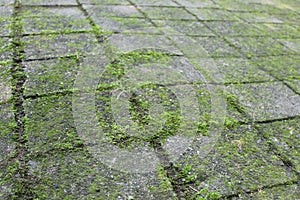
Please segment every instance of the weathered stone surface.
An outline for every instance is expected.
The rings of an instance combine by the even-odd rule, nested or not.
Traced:
[[[21,14],[22,20],[24,27],[24,34],[42,33],[61,32],[68,32],[81,31],[85,30],[86,31],[90,31],[91,29],[89,22],[81,11],[77,8],[31,8],[24,10]]]
[[[283,118],[299,115],[300,111],[300,96],[294,93],[293,91],[283,84],[279,82],[270,83],[252,84],[239,85],[231,87],[228,91],[232,94],[238,97],[239,101],[246,111],[251,118],[256,121],[265,121]]]
[[[26,59],[37,59],[57,57],[64,56],[79,54],[99,54],[99,49],[97,49],[98,44],[96,38],[91,34],[64,34],[60,35],[52,34],[54,35],[50,35],[28,36],[24,37],[25,45],[25,55]]]

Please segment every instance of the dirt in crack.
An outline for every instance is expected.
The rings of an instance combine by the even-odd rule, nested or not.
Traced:
[[[21,10],[21,6],[20,1],[15,1],[14,6],[13,18],[12,27],[12,36],[11,49],[13,57],[13,62],[10,69],[11,73],[12,97],[13,106],[14,110],[14,114],[16,125],[13,129],[14,135],[14,139],[16,143],[16,154],[11,160],[11,164],[14,170],[9,178],[13,181],[14,185],[13,193],[11,199],[33,199],[34,197],[32,190],[33,182],[33,177],[29,174],[28,167],[28,155],[27,140],[27,136],[25,132],[25,113],[23,105],[24,101],[23,92],[26,79],[24,72],[24,68],[22,62],[24,51],[22,41],[22,29],[23,29],[21,21],[19,14]]]

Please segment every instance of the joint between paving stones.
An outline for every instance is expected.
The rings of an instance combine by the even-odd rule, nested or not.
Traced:
[[[24,107],[23,108],[24,98],[23,94],[24,90],[24,84],[26,80],[26,76],[24,73],[24,67],[22,64],[24,57],[24,51],[22,43],[22,29],[23,29],[19,15],[21,8],[21,4],[19,0],[15,0],[14,5],[13,17],[12,26],[12,40],[11,44],[12,52],[12,59],[13,61],[10,69],[12,80],[11,78],[12,92],[12,102],[13,106],[16,125],[13,129],[13,137],[15,141],[16,145],[16,155],[10,159],[11,165],[14,170],[10,176],[11,180],[13,180],[15,185],[12,196],[12,199],[19,198],[30,199],[34,196],[32,192],[32,178],[28,171],[28,159],[27,136],[25,130],[26,117]]]

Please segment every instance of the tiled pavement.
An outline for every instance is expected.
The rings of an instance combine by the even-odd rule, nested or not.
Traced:
[[[300,14],[300,0],[82,0],[0,0],[0,172],[0,199],[205,199],[300,199]],[[132,127],[136,125],[147,127],[137,134]],[[98,125],[96,132],[92,125],[95,120]]]

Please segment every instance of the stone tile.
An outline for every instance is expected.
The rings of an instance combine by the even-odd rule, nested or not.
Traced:
[[[10,59],[12,55],[10,48],[10,45],[11,39],[10,39],[7,37],[0,37],[0,62],[2,62]]]
[[[22,0],[22,4],[25,5],[77,5],[77,4],[76,0]]]
[[[276,15],[269,14],[264,12],[262,13],[255,13],[249,12],[251,13],[246,12],[243,12],[239,13],[235,13],[236,16],[246,21],[246,22],[253,23],[280,23],[278,24],[284,23],[280,16]]]
[[[11,93],[11,84],[10,77],[11,79],[9,72],[10,65],[7,63],[0,63],[0,103],[2,103],[6,102],[10,99],[12,94]]]
[[[72,58],[63,58],[59,59],[54,59],[42,61],[35,61],[22,63],[25,67],[25,73],[27,77],[25,84],[25,88],[24,93],[25,96],[32,95],[40,94],[51,93],[59,91],[69,90],[73,88],[73,83],[76,77],[77,71],[78,73],[79,60]]]
[[[229,43],[226,41],[218,37],[193,37],[193,38],[197,43],[200,47],[200,44],[208,53],[211,57],[241,57],[241,56],[240,52]]]
[[[214,36],[213,32],[206,27],[202,22],[196,21],[188,21],[162,20],[153,20],[153,21],[156,25],[162,29],[166,35],[180,35],[199,36]]]
[[[107,5],[108,6],[98,5],[83,5],[83,8],[86,9],[89,14],[89,15],[94,16],[91,18],[95,19],[103,17],[124,17],[122,18],[129,17],[138,17],[140,18],[144,16],[133,6],[131,5],[117,5],[113,6]]]
[[[83,30],[87,31],[91,30],[91,25],[90,27],[89,22],[83,14],[78,8],[29,8],[21,13],[24,30],[24,34],[40,33],[63,32],[71,32]]]
[[[195,17],[182,8],[170,7],[144,7],[142,6],[138,8],[140,8],[142,12],[144,12],[148,18],[149,17],[151,19],[168,19],[185,20],[195,20]]]
[[[299,55],[300,51],[300,39],[280,39],[279,41],[289,48],[298,53]],[[299,31],[298,34],[299,36]]]
[[[91,17],[96,24],[99,25],[104,32],[110,32],[119,33],[123,32],[130,33],[144,33],[148,34],[153,33],[159,33],[159,30],[153,26],[151,22],[149,20],[141,18],[131,18],[111,17],[97,17],[96,15],[92,15]]]
[[[300,73],[299,69],[300,65],[300,57],[295,55],[296,56],[279,56],[265,57],[257,58],[253,59],[253,63],[257,66],[265,71],[269,72],[272,76],[276,77],[276,78],[284,80],[285,79],[298,78],[300,77]]]
[[[14,2],[14,0],[0,0],[0,5],[12,5]]]
[[[142,0],[132,0],[133,3],[139,6],[175,6],[175,7],[179,5],[175,3],[173,2],[175,1],[169,0],[160,1],[158,0],[150,0],[146,1]]]
[[[205,21],[209,20],[210,21],[219,21],[234,20],[238,20],[238,18],[237,18],[228,11],[226,10],[215,9],[201,8],[187,8],[190,12],[197,16],[198,19],[201,20]]]
[[[263,24],[260,24],[256,26],[260,29],[262,29],[260,30],[266,34],[263,35],[273,38],[292,38],[299,37],[300,35],[298,30],[291,26],[286,24],[278,24],[267,23]]]
[[[300,96],[296,94],[290,89],[280,82],[273,82],[269,83],[265,83],[249,84],[233,86],[228,87],[228,92],[233,95],[237,97],[240,104],[246,111],[251,118],[256,121],[262,121],[269,120],[278,119],[295,116],[299,115],[300,111]]]
[[[83,54],[98,54],[97,46],[98,46],[96,38],[91,34],[64,34],[60,35],[51,35],[29,36],[23,37],[25,44],[25,55],[26,59],[39,59],[53,57],[57,57],[78,54],[76,53]]]
[[[113,53],[117,54],[119,53],[132,52],[140,50],[145,50],[150,49],[154,51],[156,50],[164,52],[168,52],[172,54],[181,55],[182,55],[181,51],[177,49],[174,45],[167,37],[159,35],[145,35],[125,34],[116,34],[109,37],[108,43],[115,49]]]
[[[259,128],[260,132],[267,138],[268,138],[270,142],[274,147],[274,151],[279,155],[287,162],[290,162],[292,166],[295,171],[300,172],[300,154],[299,156],[300,145],[299,141],[300,137],[298,133],[299,133],[300,129],[300,120],[298,119],[293,119],[295,120],[289,119],[291,120],[287,120],[281,121],[265,124],[260,125]]]
[[[13,12],[13,8],[9,6],[0,6],[0,36],[9,36],[11,33],[11,27],[12,19],[11,17]]]
[[[268,74],[269,73],[263,71],[256,65],[250,62],[249,60],[240,58],[215,58],[214,62],[222,73],[223,73],[223,81],[226,83],[244,83],[248,82],[265,81],[272,81],[276,80]]]
[[[130,3],[126,0],[80,0],[80,3],[84,4],[88,4],[103,5],[130,5]]]
[[[186,185],[191,187],[184,187],[183,192],[185,199],[194,199],[197,197],[204,197],[200,194],[195,192],[195,190],[200,191],[204,189],[211,193],[215,193],[216,192],[224,196],[235,194],[240,191],[251,191],[271,185],[282,184],[288,181],[294,181],[297,177],[288,170],[280,158],[271,153],[266,140],[262,138],[256,130],[250,126],[236,126],[230,129],[225,129],[209,154],[203,158],[201,154],[203,151],[201,142],[195,142],[190,148],[191,150],[184,155],[186,156],[174,165],[178,166],[182,169],[186,166],[192,166],[192,167],[188,175],[196,177],[192,182]]]
[[[202,8],[207,7],[211,8],[213,7],[217,7],[217,5],[211,0],[204,0],[200,1],[196,0],[179,0],[175,1],[177,2],[182,6],[196,8]]]
[[[291,87],[292,87],[294,91],[296,91],[299,95],[300,93],[300,80],[296,79],[293,79],[284,81],[286,83]]]
[[[266,38],[262,37],[255,38],[251,37],[236,37],[234,38],[228,38],[229,41],[244,53],[244,55],[248,57],[259,56],[285,55],[291,53],[293,52],[287,48],[277,41],[271,38],[267,37]]]
[[[0,137],[0,180],[1,178],[0,187],[1,192],[0,194],[0,198],[5,199],[9,199],[13,193],[14,185],[12,178],[10,174],[11,173],[12,173],[11,169],[8,169],[15,163],[11,163],[11,158],[16,152],[15,147],[16,147],[15,143],[13,139],[13,132],[12,128],[11,128],[14,122],[14,117],[12,105],[8,104],[0,104],[0,130],[1,128]]]
[[[250,24],[242,22],[230,21],[214,21],[212,22],[204,22],[208,27],[219,35],[224,36],[234,37],[239,36],[261,36],[266,35],[264,32],[257,28],[254,24]]]
[[[159,199],[166,199],[172,195],[172,189],[163,190],[159,186],[159,179],[155,172],[144,174],[130,174],[118,171],[106,165],[95,155],[87,149],[90,144],[86,142],[82,136],[77,134],[75,125],[73,119],[72,96],[55,96],[51,97],[47,97],[34,100],[27,100],[24,105],[28,119],[26,129],[28,136],[29,151],[32,153],[29,162],[29,172],[41,180],[35,185],[39,192],[38,195],[51,196],[55,194],[57,198],[66,198],[66,197],[79,199],[84,198],[96,198],[100,199],[108,197],[117,198],[127,198],[132,196],[136,198]]]
[[[299,186],[296,184],[287,184],[289,185],[277,186],[275,187],[262,189],[256,192],[255,192],[248,194],[243,194],[238,196],[240,197],[235,197],[231,199],[235,200],[252,199],[260,200],[273,199],[297,199],[299,196],[300,195],[299,190]]]

